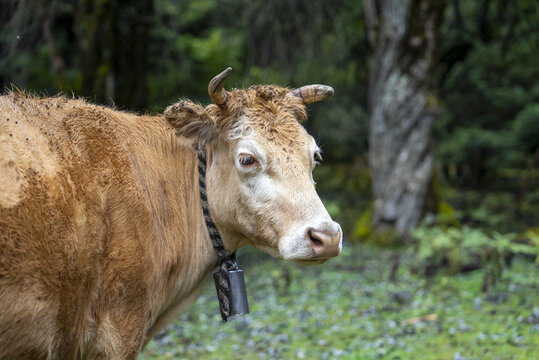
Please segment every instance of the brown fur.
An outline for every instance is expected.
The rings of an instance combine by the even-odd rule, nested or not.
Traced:
[[[191,149],[179,145],[171,129],[161,117],[140,117],[64,98],[40,99],[12,93],[0,99],[2,148],[0,172],[7,174],[2,180],[0,191],[0,335],[0,358],[75,358],[84,355],[97,358],[125,357],[135,359],[150,327],[165,307],[169,307],[170,296],[177,292],[177,277],[192,272],[212,257],[211,244],[203,255],[196,241],[201,237],[198,198],[195,191],[195,158]],[[203,282],[202,278],[186,279],[182,286],[190,290]]]
[[[196,298],[216,261],[203,221],[199,200],[195,152],[186,140],[224,143],[238,135],[237,118],[244,114],[252,120],[245,126],[268,140],[268,150],[277,153],[293,174],[308,168],[312,161],[301,151],[308,136],[298,122],[306,119],[305,109],[300,100],[286,95],[290,89],[271,86],[232,91],[227,110],[211,105],[206,109],[186,100],[168,108],[164,116],[139,116],[62,97],[44,99],[12,92],[0,98],[0,359],[47,359],[112,358],[135,359],[144,344],[175,315]],[[226,218],[242,201],[222,200],[210,180],[208,191],[215,201],[216,222],[226,235],[240,232],[230,224],[238,219]],[[244,244],[234,235],[226,236],[225,246],[232,250]],[[268,231],[260,223],[258,232]]]

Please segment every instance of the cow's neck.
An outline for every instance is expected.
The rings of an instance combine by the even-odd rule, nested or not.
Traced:
[[[137,159],[136,161],[147,162],[147,166],[140,166],[141,169],[151,170],[153,174],[153,189],[148,189],[149,199],[161,199],[150,203],[152,207],[155,238],[151,240],[157,244],[153,247],[156,266],[154,278],[167,279],[156,288],[153,304],[154,321],[147,334],[147,341],[197,298],[217,262],[217,257],[210,240],[203,216],[199,192],[197,161],[196,153],[193,147],[180,143],[174,138],[170,138],[163,151],[156,150],[146,159]],[[230,252],[236,251],[237,246],[233,236],[229,236],[225,230],[220,229],[225,247]],[[208,148],[207,172],[211,172],[212,156],[212,149]],[[169,202],[170,208],[164,209],[163,202]],[[166,163],[164,167],[156,167],[155,163]],[[208,198],[211,203],[211,190]],[[217,302],[214,311],[218,312]]]

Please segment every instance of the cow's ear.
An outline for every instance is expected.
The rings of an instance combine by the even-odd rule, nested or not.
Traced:
[[[194,141],[205,143],[217,138],[218,134],[218,129],[214,120],[205,108],[188,100],[182,100],[177,103],[170,106],[165,110],[164,115],[167,120],[173,126],[176,131],[176,135],[185,137]]]

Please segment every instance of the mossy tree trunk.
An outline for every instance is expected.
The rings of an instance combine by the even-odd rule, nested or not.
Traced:
[[[433,170],[434,156],[434,145],[432,135],[432,125],[439,112],[439,103],[436,95],[437,85],[434,74],[439,46],[438,36],[444,8],[446,2],[435,0],[364,0],[367,20],[369,39],[375,51],[370,77],[369,90],[370,131],[369,136],[369,164],[373,181],[374,206],[373,219],[375,228],[377,232],[390,230],[402,235],[417,225],[421,217],[423,205]]]

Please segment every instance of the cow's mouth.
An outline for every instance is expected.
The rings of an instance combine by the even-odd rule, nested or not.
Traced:
[[[284,260],[288,261],[292,261],[301,266],[307,266],[318,265],[324,263],[332,257],[319,258],[318,259],[312,250],[308,250],[300,252],[291,256],[285,256],[280,252],[278,248],[271,246],[259,243],[254,243],[253,246],[275,258]]]

